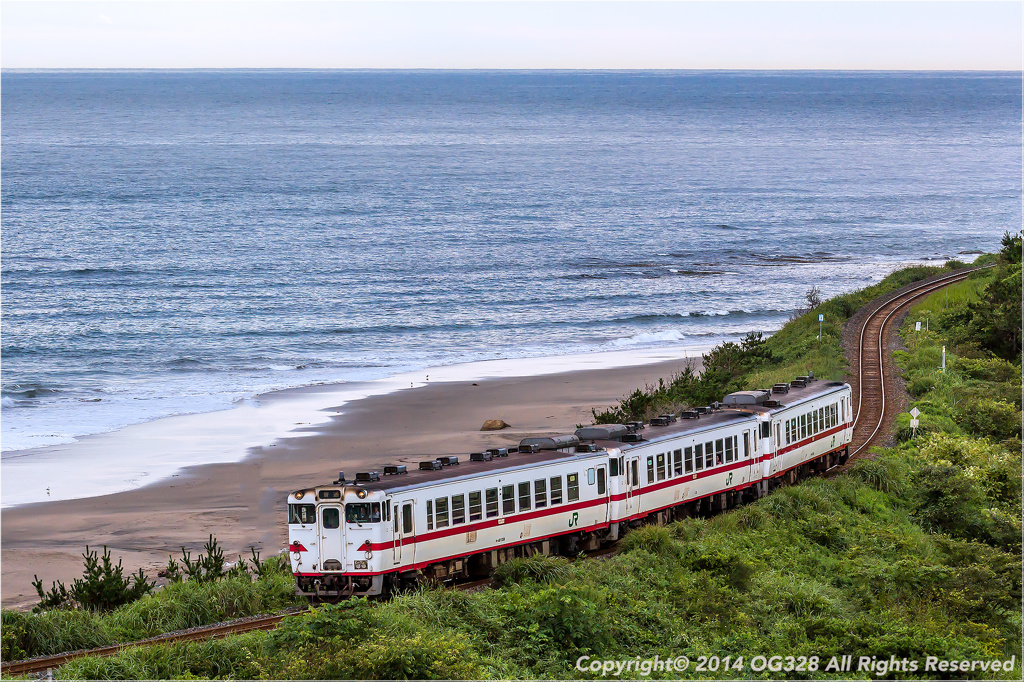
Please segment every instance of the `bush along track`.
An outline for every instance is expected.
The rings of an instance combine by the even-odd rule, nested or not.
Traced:
[[[1021,662],[1020,431],[1003,428],[1006,413],[1020,425],[1020,349],[995,332],[989,340],[972,331],[985,325],[995,283],[1018,274],[1016,309],[1020,310],[1018,241],[1010,239],[997,268],[951,289],[948,308],[942,293],[925,299],[908,314],[906,326],[928,311],[928,335],[917,338],[904,327],[905,350],[897,359],[922,418],[916,434],[901,417],[896,429],[898,444],[851,466],[846,474],[782,488],[752,504],[711,518],[692,518],[666,526],[647,526],[624,536],[619,553],[599,561],[570,562],[556,557],[531,557],[503,566],[492,590],[474,592],[428,589],[372,604],[360,599],[321,607],[284,621],[278,629],[207,642],[137,648],[109,658],[81,658],[59,669],[58,677],[70,679],[151,678],[576,678],[596,676],[575,667],[581,656],[596,659],[744,657],[745,668],[651,673],[650,677],[771,678],[879,678],[875,671],[827,672],[821,667],[832,655],[897,659],[1016,660],[1015,671],[957,672],[949,677],[1019,679]],[[767,385],[813,368],[820,377],[843,377],[842,324],[863,302],[941,269],[902,270],[872,288],[825,302],[768,339],[752,337],[710,355],[705,377],[679,376],[628,397],[607,411],[633,417],[652,406],[707,403],[701,390],[717,398],[730,390]],[[748,662],[756,656],[820,657],[817,671],[754,672]],[[922,670],[881,676],[934,679],[945,675]],[[942,344],[947,344],[947,372],[936,374]],[[827,314],[822,340],[817,339],[817,313]]]
[[[255,549],[249,561],[241,559],[229,568],[215,539],[211,535],[202,552],[195,556],[183,549],[181,563],[171,558],[163,574],[170,583],[156,592],[135,587],[141,585],[151,586],[141,571],[129,580],[110,559],[106,547],[102,557],[94,550],[86,549],[83,576],[69,588],[58,582],[46,591],[38,577],[35,584],[40,595],[40,604],[34,613],[2,610],[2,657],[5,662],[150,638],[161,634],[279,610],[300,604],[294,593],[294,580],[286,557],[272,557],[262,561]]]

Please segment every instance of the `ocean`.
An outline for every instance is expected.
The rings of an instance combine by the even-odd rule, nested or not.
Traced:
[[[2,445],[6,465],[27,448],[41,448],[175,415],[238,409],[270,390],[299,386],[373,381],[460,363],[519,358],[522,367],[570,355],[703,347],[782,326],[813,285],[827,296],[861,287],[908,263],[972,259],[1021,225],[1021,76],[1017,73],[280,71],[2,71],[2,319]]]

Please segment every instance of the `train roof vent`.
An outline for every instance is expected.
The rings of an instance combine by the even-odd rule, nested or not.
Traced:
[[[483,462],[492,461],[494,456],[490,451],[485,451],[483,452],[475,452],[470,454],[470,460],[476,462]]]
[[[831,381],[826,384],[826,386],[831,387],[839,387],[844,385],[844,382],[838,381]]]
[[[669,422],[668,418],[659,416],[659,417],[650,418],[649,422],[651,426],[668,426],[670,422]]]
[[[490,448],[485,451],[489,453],[494,457],[507,457],[509,453],[508,448]]]
[[[401,475],[407,473],[407,465],[386,465],[383,467],[385,476],[392,475]]]
[[[370,471],[368,472],[360,472],[356,474],[356,482],[373,482],[380,481],[380,473],[377,471]]]
[[[762,404],[766,407],[771,408],[778,408],[784,405],[778,400],[767,400]]]
[[[572,448],[580,442],[580,438],[576,435],[559,435],[561,436],[539,437],[533,437],[525,438],[520,442],[520,446],[537,445],[540,450],[556,450]]]
[[[791,382],[791,386],[795,388],[801,388],[806,387],[808,382],[806,377],[798,376]]]
[[[580,453],[589,453],[598,452],[599,448],[595,444],[587,443],[582,443],[575,446],[575,452]]]
[[[638,443],[643,441],[644,439],[642,435],[638,433],[631,433],[623,435],[622,440],[623,443]]]
[[[637,432],[644,429],[644,421],[631,421],[627,422],[626,426],[634,432]]]
[[[770,393],[764,390],[755,390],[753,391],[740,391],[729,394],[724,397],[723,403],[728,406],[742,406],[763,405],[769,397]]]
[[[699,419],[700,415],[696,410],[685,410],[681,412],[681,419]]]
[[[431,460],[429,461],[424,461],[420,462],[418,468],[421,470],[440,470],[442,466],[441,462],[437,460]]]
[[[622,436],[628,433],[628,429],[625,425],[619,424],[600,424],[581,428],[575,430],[575,436],[581,440],[620,440]]]

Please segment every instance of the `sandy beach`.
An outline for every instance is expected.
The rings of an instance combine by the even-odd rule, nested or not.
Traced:
[[[130,572],[142,566],[153,578],[170,554],[179,555],[181,547],[197,551],[212,532],[232,559],[256,546],[266,557],[285,546],[285,528],[282,522],[286,492],[296,488],[333,480],[341,469],[351,476],[357,471],[387,463],[416,463],[422,455],[463,454],[486,447],[511,445],[527,435],[572,432],[578,424],[592,422],[590,409],[610,406],[630,391],[669,376],[695,360],[690,358],[626,367],[577,371],[524,377],[436,383],[365,398],[346,405],[343,413],[302,438],[289,438],[252,450],[245,461],[189,467],[168,479],[132,491],[82,499],[33,504],[3,510],[0,566],[3,607],[25,608],[35,603],[32,576],[37,573],[47,586],[54,578],[69,582],[81,574],[81,554],[85,546],[108,546]],[[502,419],[513,426],[500,432],[480,432],[480,427],[486,419]],[[307,389],[297,389],[270,398],[287,401]]]

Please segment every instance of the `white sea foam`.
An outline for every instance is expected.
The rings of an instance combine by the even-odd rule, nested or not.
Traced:
[[[683,333],[678,330],[671,329],[654,332],[644,332],[625,338],[615,339],[609,343],[614,346],[629,346],[682,341],[685,337]]]

